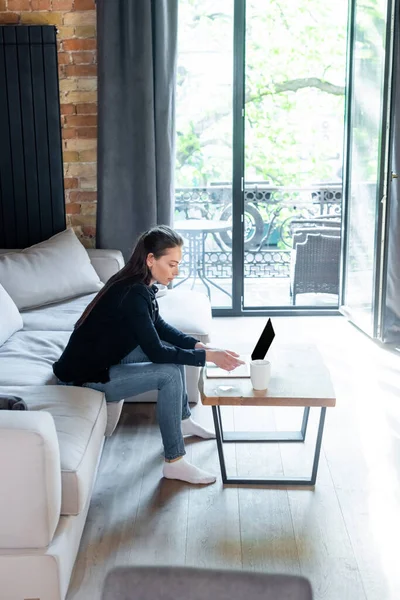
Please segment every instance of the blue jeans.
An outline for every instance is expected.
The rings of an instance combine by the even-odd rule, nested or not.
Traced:
[[[158,389],[157,416],[163,442],[165,459],[171,460],[186,454],[181,428],[181,421],[191,416],[186,388],[185,370],[183,365],[169,364],[156,364],[151,362],[139,346],[118,364],[111,366],[109,370],[110,381],[106,383],[86,383],[81,387],[88,387],[98,391],[105,392],[106,402],[115,402],[128,397]]]

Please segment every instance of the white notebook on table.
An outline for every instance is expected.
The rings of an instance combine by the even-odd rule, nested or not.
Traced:
[[[210,362],[206,362],[206,374],[207,378],[237,378],[250,377],[250,362],[251,358],[250,354],[245,356],[240,356],[239,359],[245,361],[245,364],[241,365],[232,371],[227,371]]]

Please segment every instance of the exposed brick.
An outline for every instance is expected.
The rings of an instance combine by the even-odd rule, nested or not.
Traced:
[[[74,27],[69,27],[61,26],[57,28],[57,39],[60,40],[69,39],[73,37],[74,35]]]
[[[68,40],[63,40],[62,45],[63,49],[67,51],[95,50],[96,46],[96,40],[92,39],[70,39]]]
[[[97,73],[97,65],[93,64],[88,65],[66,65],[66,74],[68,77],[72,76],[83,76],[81,77],[90,76],[95,76]]]
[[[60,107],[61,115],[71,115],[75,114],[75,105],[71,104],[61,104]]]
[[[66,102],[77,103],[88,103],[97,102],[97,91],[77,91],[75,92],[68,92],[65,94]]]
[[[68,91],[74,91],[76,90],[78,85],[77,80],[73,78],[69,78],[59,82],[59,88],[61,92]]]
[[[65,52],[59,52],[58,55],[58,61],[59,65],[65,65],[70,63],[70,54]]]
[[[85,248],[95,248],[96,246],[96,237],[90,238],[86,238],[86,237],[82,235],[83,236],[79,238],[82,244]]]
[[[75,29],[75,36],[79,38],[94,38],[96,35],[96,27],[93,25],[87,25],[85,26],[76,26]]]
[[[96,162],[97,158],[97,149],[92,149],[94,150],[84,150],[80,152],[79,153],[79,158],[81,162]]]
[[[31,0],[31,6],[32,10],[51,10],[52,6],[51,5],[51,0]]]
[[[81,203],[86,202],[93,202],[97,200],[97,192],[85,192],[75,191],[70,193],[70,201],[73,202],[77,202]]]
[[[73,64],[91,64],[95,63],[96,59],[96,53],[97,52],[94,51],[90,52],[74,52],[70,54]]]
[[[80,204],[73,203],[69,202],[71,203],[66,203],[65,207],[66,209],[66,213],[69,214],[78,214],[81,212],[81,208]]]
[[[95,221],[92,216],[85,216],[78,214],[80,215],[73,215],[71,219],[71,224],[73,224],[73,226],[81,226],[83,232],[85,227],[86,228],[93,227]]]
[[[75,0],[75,2],[74,7],[75,11],[96,9],[95,8],[95,1],[93,0]]]
[[[26,24],[40,24],[47,25],[45,24],[61,25],[63,21],[63,17],[62,13],[54,12],[21,12],[20,15],[21,19],[21,23]]]
[[[0,0],[0,12],[1,12],[6,10],[6,0]]]
[[[73,10],[74,0],[53,0],[53,9],[56,10]]]
[[[4,12],[0,14],[0,24],[14,24],[19,23],[20,19],[20,15],[16,13],[8,12]]]
[[[75,162],[79,162],[79,156],[78,152],[70,151],[64,151],[63,153],[63,157],[64,163]]]
[[[67,163],[64,167],[64,171],[66,176],[71,177],[92,177],[96,175],[97,168],[96,164],[92,163]]]
[[[81,214],[84,215],[96,215],[97,211],[97,203],[95,202],[89,202],[81,205]]]
[[[64,178],[64,188],[67,189],[76,189],[78,186],[78,179],[76,178]]]
[[[82,229],[84,236],[87,237],[91,238],[95,238],[96,234],[96,230],[95,219],[94,221],[93,217],[90,217],[93,223],[92,225],[83,226]]]
[[[70,116],[66,116],[65,120],[68,126],[83,126],[92,127],[97,125],[97,115],[72,115]]]
[[[78,78],[77,81],[77,88],[78,90],[87,91],[97,91],[98,81],[97,77],[89,76],[88,76],[84,78]]]
[[[97,140],[91,139],[72,139],[65,142],[65,148],[69,150],[78,150],[76,151],[86,150],[97,149]]]
[[[8,10],[13,11],[25,11],[25,10],[29,11],[31,8],[31,1],[29,0],[8,0]]]
[[[97,181],[96,177],[81,177],[79,181],[80,187],[81,189],[86,190],[93,190],[91,191],[97,190]]]
[[[97,127],[79,127],[81,128],[77,128],[77,137],[80,138],[96,138],[97,136]]]
[[[82,104],[77,104],[76,107],[76,112],[79,114],[97,114],[97,104],[93,103],[86,103]]]
[[[67,25],[83,26],[86,25],[96,25],[96,11],[90,10],[91,11],[79,12],[74,12],[66,13],[64,19],[64,24]]]
[[[62,138],[64,139],[68,139],[75,138],[76,136],[76,130],[73,128],[63,128],[62,131]]]
[[[74,230],[77,237],[82,241],[83,236],[82,229],[80,226],[75,226],[74,228],[71,222],[71,218],[68,214],[66,218],[67,223],[67,227],[73,227]]]

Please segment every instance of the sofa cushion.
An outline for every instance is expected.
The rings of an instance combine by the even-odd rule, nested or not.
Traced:
[[[49,412],[53,417],[59,442],[60,454],[62,488],[61,515],[74,515],[79,514],[91,492],[97,464],[101,451],[107,419],[107,414],[104,394],[90,389],[66,386],[14,386],[8,387],[0,386],[0,394],[12,394],[22,397],[27,404],[29,411],[40,410]]]
[[[52,331],[19,331],[12,336],[0,348],[0,361],[1,365],[0,376],[0,385],[46,385],[57,382],[52,370],[52,365],[60,356],[70,337],[70,332]]]
[[[21,310],[58,302],[81,295],[97,292],[103,285],[91,263],[88,254],[72,229],[67,229],[45,241],[20,251],[0,255],[0,281],[17,306]]]
[[[190,290],[182,290],[178,288],[170,290],[163,296],[158,299],[158,302],[161,316],[166,322],[183,332],[194,336],[199,335],[204,335],[209,336],[211,331],[212,321],[211,305],[208,297],[204,294]]]
[[[21,313],[24,331],[35,330],[60,331],[72,331],[76,322],[86,307],[96,294],[90,294],[62,302],[29,310],[23,311]]]
[[[0,346],[5,342],[18,330],[22,329],[23,323],[22,318],[17,307],[12,299],[0,283]]]
[[[212,319],[210,303],[207,296],[201,293],[188,290],[173,289],[166,292],[161,297],[157,296],[161,316],[166,322],[188,334],[209,336],[211,331]],[[21,312],[25,330],[47,330],[72,331],[76,322],[89,302],[96,296],[91,294],[63,302]]]

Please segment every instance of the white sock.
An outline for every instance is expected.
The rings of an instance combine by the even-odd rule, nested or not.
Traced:
[[[173,462],[164,462],[163,472],[163,476],[168,479],[175,479],[195,484],[208,484],[216,482],[216,476],[200,469],[188,462],[183,457]]]
[[[210,430],[205,429],[199,424],[194,421],[190,417],[182,421],[182,433],[185,437],[185,435],[190,435],[195,436],[206,439],[213,439],[216,437],[214,432]]]

